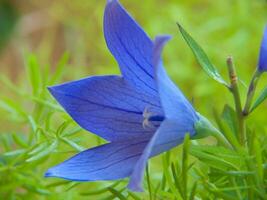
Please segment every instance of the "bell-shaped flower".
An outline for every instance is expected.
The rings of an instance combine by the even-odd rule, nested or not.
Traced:
[[[189,133],[192,137],[196,134],[195,125],[201,117],[196,112],[190,103],[167,75],[161,60],[161,52],[170,36],[158,36],[153,42],[142,29],[120,4],[117,0],[109,0],[106,6],[104,17],[104,34],[108,48],[118,62],[122,75],[93,76],[80,80],[67,83],[49,88],[50,92],[72,118],[83,128],[109,141],[109,143],[89,149],[80,153],[56,166],[49,169],[46,173],[46,177],[58,177],[70,180],[81,181],[114,180],[130,177],[129,188],[134,191],[143,190],[141,185],[145,167],[148,159],[172,148],[182,143],[185,135]]]
[[[260,52],[259,56],[258,65],[258,70],[261,72],[267,71],[267,27],[266,25],[264,32],[261,44]]]

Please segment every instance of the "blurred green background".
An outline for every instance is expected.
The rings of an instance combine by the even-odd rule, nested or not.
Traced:
[[[94,136],[78,129],[76,124],[72,122],[68,116],[61,112],[55,112],[55,108],[60,110],[45,88],[49,85],[82,78],[90,75],[109,74],[119,74],[116,62],[106,47],[103,34],[102,20],[106,0],[51,0],[43,1],[27,0],[23,1],[9,0],[0,0],[0,100],[0,199],[103,199],[111,195],[103,194],[90,197],[83,193],[96,190],[111,183],[91,183],[77,184],[55,179],[46,179],[42,177],[46,169],[75,153],[74,147],[77,143],[77,151],[83,147],[88,148],[102,142]],[[267,0],[261,0],[148,0],[140,1],[121,0],[122,4],[135,18],[152,38],[159,34],[171,34],[173,38],[164,51],[164,62],[168,72],[189,99],[193,100],[195,108],[204,115],[211,118],[214,109],[220,112],[226,102],[232,104],[232,98],[226,89],[209,78],[200,68],[180,34],[177,27],[176,22],[181,23],[184,27],[201,45],[222,74],[227,80],[227,74],[225,61],[228,55],[233,55],[239,77],[245,83],[241,87],[242,96],[245,97],[246,86],[257,64],[258,55],[263,29],[267,21]],[[58,143],[56,149],[44,153],[31,163],[30,156],[42,151],[38,149],[34,151],[39,145],[49,140],[46,135],[38,132],[57,132],[60,128],[70,132],[75,130],[71,136],[71,140]],[[267,128],[266,113],[267,103],[252,114],[250,126]],[[152,161],[153,179],[157,180],[160,175],[160,167]],[[259,85],[260,89],[267,83],[265,74]],[[19,150],[25,150],[21,155]],[[142,198],[147,198],[145,193]],[[48,81],[53,77],[54,81]],[[39,88],[33,88],[32,84]]]

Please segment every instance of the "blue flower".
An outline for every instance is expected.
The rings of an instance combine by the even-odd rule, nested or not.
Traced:
[[[145,167],[148,159],[181,144],[186,133],[195,134],[195,124],[199,119],[198,115],[188,101],[167,75],[161,60],[161,53],[165,43],[171,38],[167,36],[158,36],[153,42],[136,22],[116,0],[109,0],[106,6],[104,17],[104,34],[108,48],[118,62],[122,76],[111,75],[103,76],[94,76],[56,86],[50,87],[49,91],[75,121],[83,128],[109,141],[109,143],[89,149],[80,153],[47,171],[45,177],[58,177],[71,180],[80,181],[115,180],[130,177],[128,188],[134,191],[142,191],[141,185]]]
[[[258,65],[258,69],[260,72],[267,71],[267,27],[266,25],[264,32],[262,41],[261,45],[259,58]]]

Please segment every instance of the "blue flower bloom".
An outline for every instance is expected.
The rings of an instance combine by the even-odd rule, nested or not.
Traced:
[[[258,69],[260,72],[267,71],[267,27],[266,25],[264,32],[262,41],[261,45],[259,58],[258,65]]]
[[[171,38],[167,36],[158,36],[153,42],[136,22],[116,0],[109,0],[106,6],[104,17],[104,34],[108,48],[118,62],[122,76],[111,75],[103,76],[95,76],[49,88],[50,92],[76,122],[83,128],[109,141],[109,143],[84,151],[56,166],[49,169],[46,173],[46,177],[58,177],[71,180],[80,181],[115,180],[130,177],[129,188],[134,191],[142,191],[141,185],[145,167],[148,159],[179,145],[183,140],[186,133],[195,134],[194,124],[199,120],[198,115],[188,101],[167,75],[161,60],[161,53],[165,43]]]

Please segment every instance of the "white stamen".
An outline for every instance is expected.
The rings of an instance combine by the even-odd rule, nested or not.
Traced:
[[[144,129],[150,128],[154,128],[153,124],[149,121],[149,119],[153,114],[152,113],[148,111],[148,107],[146,107],[143,113],[143,115],[144,119],[142,124]]]

